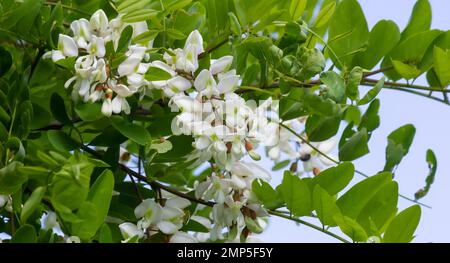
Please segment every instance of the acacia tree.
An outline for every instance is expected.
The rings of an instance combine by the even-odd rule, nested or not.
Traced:
[[[448,31],[430,30],[431,10],[428,0],[417,0],[407,27],[401,31],[393,21],[381,20],[370,31],[357,0],[263,0],[101,0],[85,1],[3,0],[0,4],[0,141],[0,229],[6,242],[198,242],[255,241],[254,234],[263,232],[270,217],[281,217],[313,228],[344,242],[408,242],[412,240],[421,214],[419,199],[427,194],[436,172],[436,157],[430,149],[425,155],[430,171],[425,185],[412,199],[400,194],[393,173],[411,146],[415,132],[413,124],[404,124],[388,136],[385,165],[379,174],[368,175],[354,168],[352,161],[369,153],[368,142],[380,123],[378,94],[381,89],[395,89],[449,104],[446,87],[450,82],[450,36]],[[260,159],[274,160],[273,170],[285,170],[281,185],[271,185],[269,172],[260,167]],[[415,204],[402,211],[397,208],[398,198],[404,198]],[[429,86],[419,86],[411,83],[425,72]],[[338,156],[331,156],[336,145]]]

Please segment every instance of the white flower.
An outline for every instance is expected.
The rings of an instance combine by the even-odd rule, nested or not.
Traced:
[[[313,171],[315,167],[320,170],[324,167],[334,164],[333,162],[323,155],[314,150],[312,147],[305,143],[302,143],[300,147],[300,158],[303,162],[304,170],[307,172]],[[333,160],[337,160],[337,158],[329,154],[333,149],[337,143],[335,138],[331,138],[327,140],[320,142],[312,142],[311,144],[321,152],[326,155],[331,157]]]
[[[123,243],[124,242],[125,243],[129,242],[132,238],[136,237],[140,238],[144,237],[144,232],[140,229],[134,224],[127,222],[126,222],[119,225],[119,228],[124,239]]]
[[[188,234],[188,233],[180,231],[178,231],[172,235],[169,241],[169,243],[197,243],[199,242],[198,239],[193,236]]]
[[[130,114],[130,107],[125,97],[117,96],[112,100],[111,105],[112,109],[111,107],[112,112],[117,114],[123,111],[126,114]]]
[[[251,190],[251,184],[254,179],[261,179],[267,182],[271,180],[270,173],[258,165],[254,163],[241,161],[242,162],[236,162],[232,168],[231,167],[231,171],[232,177],[231,178],[233,183],[236,188],[241,189],[247,188]]]
[[[67,57],[74,57],[78,56],[78,48],[73,38],[63,34],[59,34],[58,44],[58,48],[57,50],[53,50],[45,54],[45,58],[50,56],[54,62],[58,61]]]
[[[199,54],[196,47],[192,45],[189,45],[185,50],[177,49],[174,51],[176,55],[176,64],[175,62],[176,69],[186,72],[192,73],[193,74],[197,69],[199,65],[198,64],[198,56]]]
[[[177,196],[173,196],[166,201],[162,211],[161,217],[161,221],[156,224],[157,228],[162,232],[166,234],[173,234],[177,232],[183,225],[183,219],[184,213],[183,209],[190,205],[190,201],[186,199]]]
[[[195,188],[195,194],[196,198],[203,198],[206,200],[213,200],[219,204],[223,204],[227,195],[231,192],[232,188],[232,181],[228,179],[222,178],[215,175],[211,175],[213,176],[208,177],[206,181],[199,183]]]
[[[55,227],[58,228],[60,227],[58,222],[57,221],[57,216],[55,212],[48,211],[46,216],[43,222],[43,227],[41,227],[45,230],[49,230],[55,228]]]
[[[162,207],[152,199],[146,199],[138,205],[135,209],[134,211],[136,218],[141,219],[138,223],[138,227],[139,226],[143,229],[147,228],[151,225],[153,225],[159,222],[160,222],[162,214]]]
[[[5,195],[0,195],[0,208],[3,208],[9,201],[9,196]]]
[[[218,96],[219,94],[217,87],[216,81],[214,79],[210,71],[205,69],[203,69],[198,75],[195,80],[194,82],[194,86],[199,93],[203,96],[207,96],[205,97],[210,98],[213,96]]]
[[[91,41],[87,47],[89,54],[94,55],[98,57],[104,57],[106,52],[105,45],[103,38],[94,36],[93,34]]]
[[[104,11],[100,9],[99,9],[91,16],[90,21],[90,25],[92,29],[92,31],[98,35],[96,36],[101,36],[106,33],[106,32],[108,28],[108,19]]]
[[[83,18],[82,19],[76,20],[71,23],[70,27],[74,35],[74,38],[79,48],[86,49],[88,45],[88,43],[91,39],[91,35],[92,35],[89,21]]]
[[[81,241],[79,237],[77,236],[71,236],[67,238],[66,239],[66,243],[81,243]]]
[[[112,115],[112,103],[110,98],[108,98],[104,100],[101,108],[102,113],[106,116],[109,117]]]
[[[184,51],[185,50],[189,50],[187,49],[192,48],[195,50],[196,54],[200,54],[200,53],[204,52],[203,43],[203,39],[201,35],[198,30],[193,30],[189,35],[185,43]]]
[[[219,81],[218,84],[217,88],[220,94],[224,94],[232,92],[238,87],[239,77],[239,75],[236,75],[236,71],[234,70],[230,70],[230,71],[223,73],[219,73],[218,76]],[[211,69],[211,73],[213,72]]]
[[[233,57],[231,56],[224,56],[216,60],[211,60],[210,69],[211,73],[214,75],[224,72],[229,70],[233,61]]]

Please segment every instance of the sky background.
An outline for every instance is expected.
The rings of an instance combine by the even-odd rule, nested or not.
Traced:
[[[403,92],[384,89],[379,96],[381,104],[379,113],[381,121],[380,126],[373,134],[369,144],[370,153],[354,162],[356,168],[368,174],[374,174],[383,169],[385,161],[385,149],[389,133],[408,122],[416,126],[416,136],[407,156],[405,156],[396,171],[396,179],[399,184],[399,192],[409,197],[413,197],[415,192],[424,186],[428,170],[425,160],[426,149],[432,148],[438,158],[438,167],[435,181],[429,193],[421,201],[432,206],[432,209],[422,208],[422,217],[413,242],[450,242],[450,228],[448,224],[450,217],[449,205],[450,175],[450,141],[448,137],[450,133],[449,117],[450,113],[450,106],[419,96]],[[258,236],[265,242],[337,242],[334,238],[320,232],[284,219],[271,217],[268,227],[264,233]],[[365,14],[370,29],[381,19],[390,19],[397,23],[401,31],[406,25],[416,0],[358,0]],[[450,29],[450,20],[448,13],[450,9],[450,0],[430,0],[433,15],[432,28],[446,30]],[[282,172],[273,172],[273,185],[280,183],[282,176]],[[399,198],[399,211],[413,204]],[[262,165],[270,171],[273,162],[266,160]],[[428,85],[422,77],[421,79],[416,80],[415,84]],[[363,179],[355,174],[354,181]],[[320,225],[320,222],[313,219],[309,221]],[[361,92],[363,95],[367,88],[361,87]],[[338,233],[341,231],[332,231]]]

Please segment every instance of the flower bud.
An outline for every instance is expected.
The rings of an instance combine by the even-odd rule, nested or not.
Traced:
[[[318,176],[320,173],[321,172],[320,168],[316,167],[314,167],[312,171],[313,171],[314,176]]]
[[[253,160],[258,161],[261,159],[261,156],[254,151],[252,150],[248,152],[249,155]]]
[[[253,150],[253,146],[251,142],[247,141],[245,141],[245,149],[248,151],[252,151]]]

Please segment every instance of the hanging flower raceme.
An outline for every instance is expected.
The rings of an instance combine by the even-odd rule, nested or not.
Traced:
[[[148,30],[146,22],[128,23],[123,23],[120,16],[110,21],[102,10],[98,10],[91,16],[90,20],[80,19],[72,22],[70,26],[73,36],[59,34],[58,49],[46,53],[44,57],[50,58],[55,62],[68,58],[75,58],[74,71],[74,76],[66,81],[65,88],[72,87],[72,97],[76,102],[80,96],[84,102],[93,102],[102,101],[102,113],[108,117],[113,113],[130,113],[130,108],[126,98],[136,93],[149,84],[144,77],[150,63],[145,63],[149,58],[147,51],[152,46],[152,40],[145,45],[132,44],[128,47],[124,55],[125,59],[114,69],[110,60],[112,54],[107,54],[107,43],[113,41],[114,52],[118,49],[118,44],[122,31],[126,26],[131,25],[133,29],[133,37]]]

